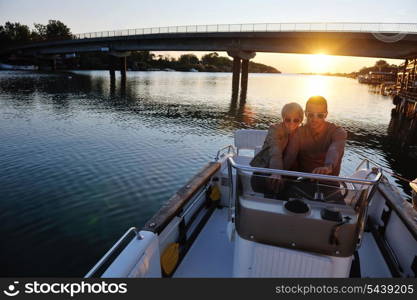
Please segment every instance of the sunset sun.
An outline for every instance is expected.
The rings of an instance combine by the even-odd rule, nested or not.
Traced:
[[[310,71],[316,73],[327,72],[332,71],[328,68],[331,67],[331,58],[329,55],[323,54],[315,54],[309,56],[309,65]]]

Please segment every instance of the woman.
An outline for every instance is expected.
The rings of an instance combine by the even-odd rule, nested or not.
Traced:
[[[296,130],[302,123],[304,114],[301,106],[295,102],[284,105],[281,112],[283,122],[274,124],[270,126],[262,148],[255,156],[249,164],[254,167],[278,169],[283,169],[283,154],[288,144],[289,139],[293,136]],[[254,172],[251,181],[252,189],[256,192],[267,194],[276,194],[279,190],[280,180],[280,175],[274,174],[269,174]]]

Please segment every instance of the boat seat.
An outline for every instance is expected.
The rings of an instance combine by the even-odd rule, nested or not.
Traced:
[[[245,165],[249,165],[249,164],[253,157],[251,156],[247,156],[241,155],[243,156],[236,156],[236,158],[234,159],[237,164]]]
[[[337,277],[342,278],[349,277],[349,274],[352,261],[352,256],[346,257],[335,257],[316,254],[263,244],[247,240],[242,238],[237,234],[235,237],[235,250],[233,268],[233,273],[234,277],[290,277],[294,278],[317,277],[321,277],[332,278]]]
[[[265,140],[267,134],[267,130],[241,129],[243,130],[236,130],[234,136],[234,142],[236,149],[237,147],[238,155],[240,150],[244,149],[248,150],[252,150],[254,151],[256,147],[261,146],[262,146]]]

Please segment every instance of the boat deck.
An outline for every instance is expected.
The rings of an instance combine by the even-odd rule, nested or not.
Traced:
[[[174,274],[174,277],[213,277],[222,278],[233,277],[233,261],[234,247],[233,242],[230,242],[227,235],[227,217],[228,211],[226,207],[222,209],[216,209],[186,255]],[[371,233],[365,232],[361,247],[358,252],[359,254],[361,277],[392,277],[392,276],[382,255]]]
[[[232,277],[233,273],[233,243],[228,240],[226,228],[227,227],[228,211],[226,207],[222,209],[216,209],[193,244],[176,271],[173,277],[215,277],[219,278]]]

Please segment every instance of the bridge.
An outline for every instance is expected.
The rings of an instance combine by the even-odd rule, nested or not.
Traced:
[[[256,52],[315,54],[319,53],[331,55],[404,59],[412,59],[417,57],[417,23],[344,23],[279,23],[245,24],[195,25],[133,29],[84,33],[75,35],[73,39],[35,43],[13,49],[18,55],[24,55],[50,57],[54,59],[55,55],[74,53],[97,52],[104,52],[116,57],[120,57],[120,68],[122,79],[126,77],[126,57],[133,51],[224,51],[233,57],[233,93],[238,92],[241,73],[241,94],[246,95],[248,71],[248,61],[255,56]],[[111,79],[114,80],[114,66],[109,66]]]

